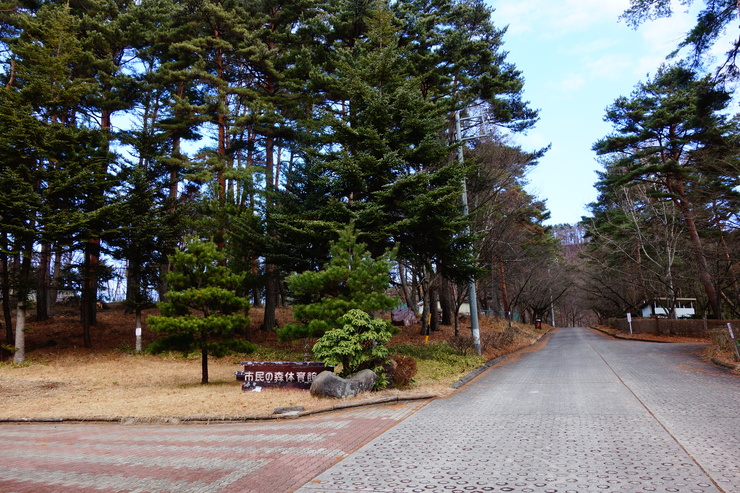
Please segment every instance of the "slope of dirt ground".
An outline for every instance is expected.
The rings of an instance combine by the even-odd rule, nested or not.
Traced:
[[[126,314],[120,306],[99,311],[97,325],[91,329],[92,348],[83,348],[78,312],[72,308],[56,307],[51,319],[41,322],[29,322],[26,334],[26,364],[0,364],[0,418],[82,418],[117,419],[121,417],[151,418],[180,417],[215,419],[232,416],[270,415],[276,407],[302,406],[308,410],[332,406],[338,401],[313,398],[308,391],[284,390],[264,390],[260,392],[242,392],[233,372],[243,369],[239,364],[243,359],[266,359],[249,356],[209,358],[209,385],[201,385],[201,363],[199,355],[185,357],[174,354],[157,356],[135,353],[135,323],[133,314]],[[362,395],[341,403],[400,397],[411,398],[426,395],[444,395],[452,391],[450,385],[470,370],[462,368],[459,373],[438,378],[430,371],[430,377],[419,379],[408,389],[394,389]],[[279,343],[274,332],[260,332],[261,312],[254,307],[250,312],[251,324],[250,339],[264,349],[259,353],[270,355],[270,361],[287,354],[300,361],[306,349],[304,341]],[[488,350],[484,356],[489,359],[531,344],[546,332],[521,325],[516,340],[510,346],[497,350]],[[390,344],[425,344],[417,326],[404,327]],[[483,318],[481,322],[481,337],[504,328],[500,322]],[[430,334],[429,342],[441,342],[455,335],[453,326]],[[144,347],[156,338],[144,324],[142,333]],[[280,325],[290,321],[290,311],[284,310],[277,315]],[[461,328],[461,334],[468,335],[469,329]],[[145,315],[156,313],[152,308]]]

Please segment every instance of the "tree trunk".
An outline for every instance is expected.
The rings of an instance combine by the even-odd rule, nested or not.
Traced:
[[[260,330],[267,331],[273,330],[277,325],[276,314],[276,310],[278,302],[279,292],[279,281],[274,265],[266,265],[266,279],[265,294],[264,315],[263,322]]]
[[[279,276],[277,266],[271,262],[269,258],[266,258],[265,272],[266,276],[264,317],[261,329],[265,331],[273,330],[277,324],[276,319],[276,310],[278,302],[279,290]],[[274,206],[272,202],[272,191],[275,178],[274,175],[274,138],[267,135],[265,147],[265,182],[266,234],[274,236],[275,232],[272,223],[272,210]]]
[[[82,297],[81,307],[83,340],[84,347],[88,348],[92,347],[90,332],[90,327],[97,324],[98,277],[100,260],[100,247],[101,243],[99,225],[94,225],[91,230],[91,236],[85,245]],[[100,130],[106,137],[106,144],[105,148],[106,154],[110,149],[110,136],[112,111],[104,108],[101,112]],[[105,188],[102,186],[90,200],[92,205],[96,210],[104,204],[105,196]],[[108,169],[107,161],[100,171],[101,176],[106,176]],[[102,90],[106,94],[110,92],[110,87],[106,87]]]
[[[3,315],[5,328],[5,341],[8,346],[12,346],[14,343],[10,297],[10,278],[8,268],[8,260],[7,255],[3,254],[0,258],[0,280],[3,284],[0,288],[0,294],[2,298]]]
[[[55,249],[54,255],[53,270],[51,282],[50,296],[51,306],[56,305],[62,277],[62,254],[61,249],[57,246]]]
[[[675,191],[678,197],[674,199],[674,202],[682,213],[688,233],[699,272],[699,279],[706,292],[710,308],[715,319],[721,319],[722,315],[720,299],[708,268],[703,246],[693,215],[690,205],[685,199],[685,191],[683,183],[680,179],[676,179],[672,184],[669,184],[669,189]]]
[[[21,261],[17,293],[18,299],[16,313],[15,342],[14,340],[15,351],[13,359],[14,363],[21,364],[25,362],[25,325],[28,295],[28,286],[30,285],[31,263],[32,246],[29,246],[27,250],[23,253],[23,257]]]
[[[175,214],[179,188],[180,164],[173,164],[168,167],[169,171],[167,206],[167,213],[171,216]],[[166,277],[171,268],[170,262],[163,262],[159,268],[159,282],[157,288],[159,301],[164,301],[168,288]],[[183,160],[183,156],[181,152],[181,137],[178,133],[173,136],[172,143],[172,156],[174,161],[178,163]],[[182,81],[178,83],[177,93],[178,99],[183,100],[185,93],[185,85]],[[176,110],[176,117],[184,121],[186,117],[181,110]],[[165,247],[174,249],[176,245],[168,243]]]
[[[135,310],[135,303],[133,297],[134,288],[133,283],[134,285],[131,261],[130,259],[129,262],[125,269],[125,273],[126,289],[124,314],[132,314]]]
[[[431,331],[440,331],[439,316],[439,312],[437,307],[438,303],[438,291],[436,287],[432,287],[430,294],[430,325]]]
[[[415,297],[411,293],[411,289],[408,283],[408,280],[406,276],[406,270],[403,264],[399,262],[398,264],[399,274],[403,296],[407,307],[412,310],[416,315],[417,309]]]
[[[14,342],[15,350],[13,358],[14,363],[21,364],[25,362],[25,324],[26,306],[25,302],[19,301],[17,306],[16,315],[15,340]]]
[[[90,331],[91,326],[96,325],[97,303],[97,274],[99,259],[99,238],[93,238],[86,244],[84,261],[83,266],[83,281],[81,307],[81,314],[83,343],[84,347],[88,348],[92,347]]]
[[[420,335],[430,335],[429,316],[429,295],[426,291],[423,295],[424,300],[423,305],[421,317],[421,328]]]
[[[209,383],[208,366],[208,350],[204,339],[201,354],[202,378],[201,383],[204,385]]]
[[[443,277],[440,281],[439,298],[442,311],[442,318],[441,325],[452,325],[454,313],[454,302],[452,298],[452,292],[450,282],[448,279]]]
[[[498,262],[499,277],[500,287],[501,305],[507,318],[511,318],[510,309],[507,292],[505,273],[505,270],[503,260]]]
[[[47,320],[49,317],[50,299],[49,298],[50,280],[51,246],[49,242],[43,242],[41,247],[37,272],[36,297],[36,318],[40,321]]]
[[[252,306],[260,309],[263,305],[262,299],[259,287],[256,285],[251,288]],[[253,278],[258,278],[259,274],[259,263],[257,259],[253,259],[250,261],[251,265],[251,273]]]
[[[736,272],[738,268],[738,264],[734,263],[725,238],[725,232],[723,228],[719,226],[720,236],[720,244],[722,247],[723,256],[727,266],[726,269],[728,273],[730,286],[731,286],[735,295],[735,302],[731,302],[731,306],[736,307],[736,302],[740,302],[740,286],[737,277]],[[729,301],[726,296],[722,297],[727,301]]]
[[[430,333],[429,319],[431,299],[431,283],[429,279],[431,273],[425,268],[424,276],[421,282],[422,284],[422,290],[423,304],[421,320],[421,335],[429,335]]]

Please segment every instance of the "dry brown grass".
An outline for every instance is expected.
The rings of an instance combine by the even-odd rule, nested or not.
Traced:
[[[209,358],[210,385],[200,385],[201,369],[199,356],[185,357],[176,355],[156,356],[134,353],[134,319],[119,308],[114,307],[99,313],[98,325],[92,328],[93,349],[83,348],[75,310],[60,308],[49,321],[30,323],[26,339],[27,363],[23,365],[0,364],[0,418],[99,418],[112,419],[121,417],[156,418],[189,416],[212,417],[268,415],[277,407],[302,406],[309,410],[333,405],[331,400],[314,398],[306,391],[284,390],[264,390],[260,393],[242,392],[233,372],[241,369],[241,357]],[[367,394],[342,402],[349,403],[394,396],[410,397],[429,394],[445,395],[451,392],[450,384],[463,376],[468,369],[441,375],[432,371],[418,377],[411,388],[400,390],[395,389]],[[304,341],[279,343],[273,332],[261,332],[257,328],[261,322],[261,310],[253,309],[249,312],[252,319],[251,339],[262,347],[268,347],[275,354],[303,355],[305,347]],[[488,359],[533,343],[544,333],[522,325],[515,341],[508,348],[490,349],[485,355]],[[424,337],[419,335],[419,326],[411,326],[395,337],[391,344],[424,344]],[[432,333],[428,342],[439,342],[453,336],[453,327],[443,327],[441,331]],[[483,318],[481,325],[482,335],[505,328],[497,322]],[[145,325],[143,332],[144,345],[151,342],[155,337]],[[282,324],[290,320],[290,311],[281,310],[277,320]]]
[[[228,358],[210,360],[211,384],[200,386],[200,360],[192,358],[140,356],[112,351],[94,355],[73,355],[44,362],[34,361],[28,366],[3,366],[0,370],[0,416],[5,417],[141,417],[202,416],[216,417],[270,414],[276,407],[291,406],[303,406],[307,409],[325,406],[326,402],[312,397],[306,391],[266,390],[260,393],[241,391],[239,383],[234,380],[233,372],[241,368]],[[381,395],[394,395],[390,390]]]

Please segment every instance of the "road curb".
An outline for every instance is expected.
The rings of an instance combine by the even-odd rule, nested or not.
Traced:
[[[131,425],[152,424],[199,424],[222,423],[237,423],[255,421],[296,419],[300,417],[354,408],[385,404],[437,398],[438,394],[423,394],[419,395],[399,396],[384,397],[355,403],[340,403],[329,406],[292,413],[280,414],[233,415],[223,416],[196,415],[176,417],[141,417],[119,416],[98,416],[84,417],[78,416],[56,417],[0,417],[0,424],[49,423],[104,423]]]
[[[509,354],[513,354],[515,353],[510,353],[490,360],[483,365],[476,369],[471,372],[452,384],[451,388],[455,389],[459,389],[472,380],[487,370],[495,364],[501,361],[506,358]]]
[[[533,343],[528,346],[525,346],[517,350],[510,353],[507,353],[488,361],[481,366],[471,372],[452,384],[450,388],[459,389],[496,364],[510,356],[518,353],[543,340],[543,338],[547,337],[558,328],[553,327],[543,334]]]

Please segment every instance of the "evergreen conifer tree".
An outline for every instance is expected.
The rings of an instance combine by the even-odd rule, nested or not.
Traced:
[[[701,78],[691,69],[679,65],[661,67],[653,80],[639,85],[630,97],[619,97],[607,110],[605,120],[611,122],[616,132],[594,143],[593,149],[599,154],[611,159],[599,186],[617,187],[643,183],[655,184],[656,188],[651,194],[654,200],[672,200],[682,217],[693,253],[698,276],[706,294],[708,308],[716,319],[722,317],[722,296],[714,278],[702,227],[701,217],[707,202],[735,201],[737,186],[737,158],[739,146],[735,124],[725,112],[731,100],[731,94],[720,88],[708,77]]]
[[[190,241],[185,250],[176,252],[171,259],[174,270],[168,274],[169,291],[164,302],[159,304],[161,315],[148,317],[149,326],[155,332],[171,336],[152,347],[153,351],[172,348],[188,353],[194,350],[201,350],[202,384],[208,384],[208,354],[222,355],[229,351],[251,352],[254,346],[245,341],[234,339],[235,332],[248,326],[249,320],[246,314],[250,306],[248,300],[238,296],[235,291],[244,277],[233,272],[223,264],[226,255],[212,241]]]
[[[339,239],[331,246],[331,258],[325,268],[319,271],[307,271],[287,278],[288,287],[298,298],[300,304],[294,305],[294,317],[301,324],[289,324],[277,331],[281,339],[292,339],[302,337],[320,337],[328,330],[339,326],[339,319],[352,309],[359,309],[368,313],[378,310],[388,310],[395,306],[396,300],[386,295],[385,291],[389,285],[390,260],[388,255],[374,259],[367,250],[365,244],[358,242],[358,235],[352,224],[340,232]]]

